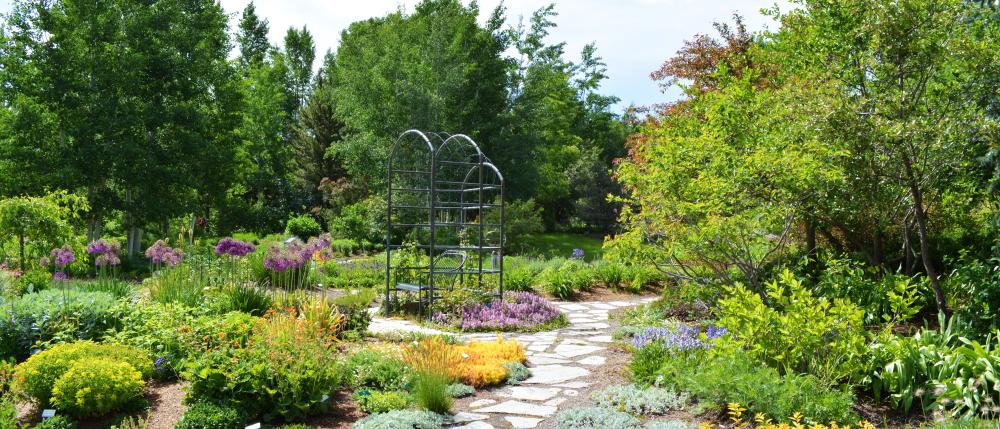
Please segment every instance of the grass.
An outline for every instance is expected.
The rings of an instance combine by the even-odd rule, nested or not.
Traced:
[[[565,233],[544,233],[532,235],[524,239],[524,241],[531,244],[531,250],[524,253],[527,256],[562,257],[570,257],[574,249],[578,248],[584,250],[584,259],[589,261],[602,258],[602,251],[603,239],[584,235]]]

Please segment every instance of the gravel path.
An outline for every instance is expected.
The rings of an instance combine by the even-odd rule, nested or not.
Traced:
[[[569,326],[556,330],[525,334],[505,334],[506,338],[517,340],[526,346],[527,364],[533,376],[517,386],[502,386],[480,391],[473,397],[455,401],[456,423],[450,427],[457,429],[528,428],[554,428],[554,416],[561,408],[574,408],[588,402],[591,391],[622,382],[620,371],[627,358],[624,353],[611,350],[613,322],[609,320],[609,312],[619,309],[653,301],[656,297],[617,301],[554,302],[569,317]],[[369,329],[373,332],[412,331],[434,334],[445,333],[422,327],[405,320],[376,317]],[[463,340],[493,340],[497,335],[488,333],[460,334]]]

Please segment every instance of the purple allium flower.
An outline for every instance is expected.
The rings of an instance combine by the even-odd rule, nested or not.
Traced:
[[[75,255],[71,246],[67,244],[59,248],[51,249],[50,256],[57,267],[63,267],[67,266],[75,261]]]
[[[67,275],[62,271],[56,271],[53,275],[52,279],[57,280],[65,280],[67,279]]]
[[[49,258],[44,256],[39,259],[39,265],[44,267],[49,265],[51,262]]]
[[[99,255],[95,257],[95,266],[115,266],[120,264],[119,254],[121,249],[119,243],[115,241],[100,239],[89,244],[86,251],[90,254]]]
[[[583,259],[584,255],[584,251],[582,249],[578,248],[574,248],[572,252],[571,258],[574,259]]]
[[[215,253],[218,255],[228,255],[236,257],[244,257],[256,250],[256,246],[250,243],[235,239],[231,237],[226,237],[218,242],[215,248]]]
[[[504,295],[504,301],[496,301],[483,305],[473,305],[462,309],[460,326],[464,330],[470,331],[477,330],[506,330],[520,328],[531,328],[548,322],[557,319],[561,313],[558,308],[540,296],[529,292],[509,292]]]
[[[680,351],[695,349],[706,349],[711,347],[714,341],[726,334],[725,328],[709,325],[703,335],[699,328],[681,324],[676,327],[653,327],[647,328],[641,333],[633,337],[633,346],[639,349],[651,344],[657,344],[665,348]]]
[[[296,269],[300,268],[310,261],[312,253],[308,251],[308,246],[295,243],[291,243],[283,247],[275,244],[269,247],[263,262],[264,267],[274,272],[280,273],[292,269]]]
[[[158,265],[165,264],[171,267],[175,266],[183,260],[183,252],[179,249],[169,247],[164,240],[158,240],[145,251],[145,256],[149,259],[151,263]]]

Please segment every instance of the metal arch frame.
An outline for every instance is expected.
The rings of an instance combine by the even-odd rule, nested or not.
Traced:
[[[392,298],[391,293],[400,289],[391,283],[393,270],[408,269],[426,271],[428,285],[417,290],[419,311],[423,311],[424,293],[426,289],[428,306],[432,306],[436,296],[435,276],[437,255],[439,251],[454,250],[474,252],[478,260],[474,269],[462,268],[461,274],[475,274],[478,287],[482,287],[484,274],[496,274],[498,278],[496,298],[503,299],[503,249],[505,241],[504,228],[504,201],[505,185],[503,176],[495,165],[483,153],[477,144],[468,135],[431,132],[410,129],[401,134],[392,146],[387,163],[387,214],[385,286],[385,314],[391,314]],[[394,227],[429,228],[429,241],[416,246],[428,250],[430,263],[426,266],[406,267],[392,267],[392,250],[402,247],[403,243],[393,243]],[[430,156],[428,161],[422,161],[408,170],[394,164],[405,139],[415,137],[423,141]],[[442,227],[463,229],[473,227],[478,228],[478,239],[475,244],[444,245],[438,242],[437,229]],[[393,213],[406,209],[427,210],[427,223],[393,223]],[[400,174],[415,174],[428,179],[426,188],[393,187],[395,176]],[[499,209],[499,222],[494,225],[497,229],[497,239],[495,245],[487,242],[485,217],[488,209]],[[426,203],[409,206],[396,203],[393,193],[412,192],[427,194]],[[458,172],[453,180],[441,180],[442,167],[459,167]],[[441,195],[458,194],[458,201],[438,203]],[[487,191],[498,194],[499,204],[486,200]],[[483,261],[488,254],[491,259],[491,269],[484,269]],[[448,221],[449,210],[458,210],[457,219]],[[476,222],[469,222],[469,211],[476,213]],[[467,150],[457,154],[451,152],[456,146]],[[465,201],[468,193],[475,193],[474,201]],[[445,222],[437,221],[443,210]],[[461,167],[469,167],[462,178]]]

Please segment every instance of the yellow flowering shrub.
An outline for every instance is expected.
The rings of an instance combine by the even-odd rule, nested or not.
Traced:
[[[100,416],[116,410],[141,395],[145,386],[141,373],[128,363],[123,361],[116,361],[109,358],[88,358],[74,362],[70,369],[57,380],[52,390],[52,403],[56,408],[78,417]]]
[[[117,344],[100,344],[88,341],[60,344],[32,356],[24,362],[18,365],[15,377],[16,389],[39,402],[40,406],[45,407],[50,404],[54,384],[78,361],[86,359],[107,358],[128,364],[145,378],[152,374],[153,365],[151,360],[146,352],[130,347]]]
[[[479,388],[499,384],[507,378],[507,371],[502,364],[513,362],[522,363],[525,359],[525,350],[521,344],[513,340],[506,340],[500,337],[495,341],[472,341],[465,345],[449,345],[439,338],[435,337],[426,339],[404,349],[404,361],[418,371],[427,370],[447,373],[453,380]]]
[[[507,371],[502,365],[511,362],[523,362],[525,358],[525,351],[522,345],[513,340],[505,340],[499,336],[496,341],[483,342],[473,341],[466,345],[454,346],[461,359],[458,365],[453,367],[453,377],[464,383],[479,388],[499,384],[507,378]]]
[[[727,406],[727,413],[732,423],[733,429],[747,429],[751,428],[758,429],[852,429],[852,425],[842,425],[836,422],[830,422],[829,424],[815,423],[803,423],[803,418],[801,414],[797,412],[788,418],[788,422],[775,423],[761,412],[754,415],[751,421],[747,421],[742,414],[747,410],[738,403],[729,403]],[[877,429],[872,423],[862,420],[853,427],[859,429]],[[712,429],[711,423],[702,423],[698,429]]]

